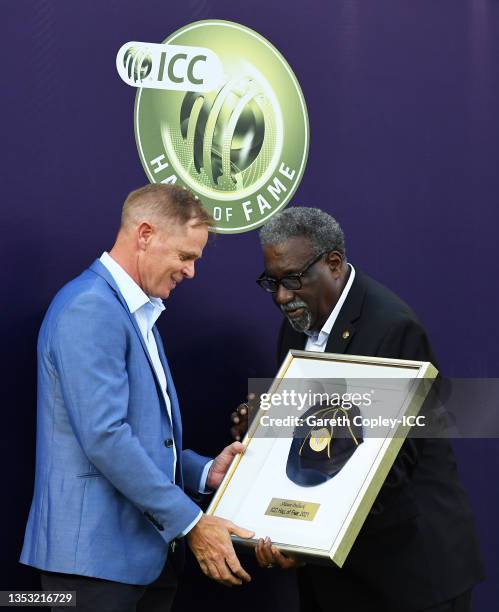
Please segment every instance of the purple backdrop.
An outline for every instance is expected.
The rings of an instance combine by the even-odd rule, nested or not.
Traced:
[[[2,273],[4,292],[2,326],[5,418],[1,438],[3,481],[0,589],[37,587],[35,572],[16,564],[33,487],[36,333],[45,309],[56,290],[112,245],[122,201],[128,192],[146,182],[135,147],[132,123],[134,91],[120,80],[115,69],[116,51],[128,40],[159,41],[183,24],[203,18],[221,18],[245,24],[269,38],[289,61],[302,86],[310,114],[311,144],[308,166],[294,203],[319,206],[336,216],[345,229],[350,260],[396,291],[414,307],[427,327],[444,372],[451,376],[499,376],[499,345],[494,313],[498,313],[497,256],[499,129],[499,3],[495,0],[376,0],[311,0],[299,3],[251,0],[242,5],[228,0],[145,0],[139,3],[128,0],[27,0],[3,5],[6,58],[2,99],[4,124]],[[218,238],[210,245],[193,281],[182,285],[169,300],[160,325],[182,402],[187,443],[204,453],[214,453],[228,441],[228,414],[245,395],[248,377],[275,373],[274,346],[280,315],[253,281],[262,267],[256,232]],[[499,598],[497,536],[499,446],[495,440],[461,442],[457,447],[461,472],[476,512],[489,578],[475,593],[476,611],[494,610]],[[189,566],[178,600],[178,611],[199,600],[210,607],[295,611],[297,597],[289,575],[257,571],[249,558],[255,581],[243,591],[218,588]]]

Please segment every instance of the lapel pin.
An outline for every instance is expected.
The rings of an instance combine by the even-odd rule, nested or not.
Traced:
[[[342,338],[346,340],[347,339],[350,337],[350,332],[347,330],[345,330],[342,335]]]

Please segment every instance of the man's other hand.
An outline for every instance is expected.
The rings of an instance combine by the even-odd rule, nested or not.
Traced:
[[[245,448],[241,442],[235,442],[224,448],[222,452],[215,458],[209,470],[206,482],[207,487],[213,490],[218,488],[226,473],[234,457],[238,454],[244,452]]]
[[[255,548],[255,552],[257,560],[260,566],[264,568],[271,568],[275,566],[285,569],[289,569],[298,567],[302,564],[294,557],[290,555],[283,555],[272,543],[269,537],[263,539],[259,539]]]
[[[254,533],[238,526],[227,520],[211,516],[204,515],[187,535],[188,544],[196,558],[204,574],[213,579],[229,587],[251,581],[251,577],[242,567],[234,550],[230,535],[231,533],[243,538],[251,538]]]
[[[249,412],[254,415],[256,411],[254,403],[255,403],[255,393],[250,393],[247,397],[247,402],[240,404],[235,411],[231,413],[231,434],[234,439],[238,441],[242,439],[248,430],[249,418]]]

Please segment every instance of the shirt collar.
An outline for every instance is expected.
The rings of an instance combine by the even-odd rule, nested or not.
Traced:
[[[133,314],[145,305],[150,304],[157,313],[156,320],[160,314],[165,308],[163,302],[160,298],[147,296],[139,286],[123,268],[105,251],[100,258],[101,263],[105,266],[115,281],[131,313]]]
[[[326,343],[336,320],[343,305],[347,297],[355,277],[355,269],[349,262],[350,274],[347,282],[335,306],[319,333],[315,332],[304,332],[313,339],[315,343],[321,345]]]

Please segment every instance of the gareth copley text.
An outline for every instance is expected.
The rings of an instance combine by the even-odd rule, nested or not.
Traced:
[[[399,425],[410,427],[423,427],[425,424],[425,416],[421,415],[417,416],[413,415],[398,417],[367,416],[357,415],[350,417],[343,414],[333,417],[321,417],[317,415],[310,415],[306,417],[302,417],[291,415],[283,417],[273,417],[266,414],[260,417],[260,425],[264,427],[275,427],[292,428],[305,426],[311,428],[334,427],[361,427],[370,429],[381,428],[379,427],[393,429]]]

